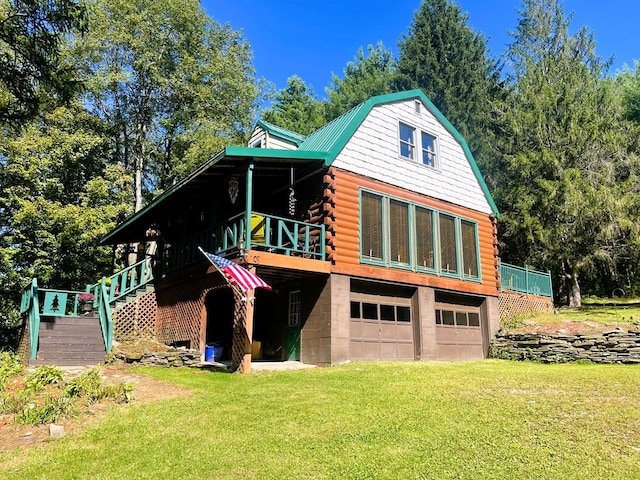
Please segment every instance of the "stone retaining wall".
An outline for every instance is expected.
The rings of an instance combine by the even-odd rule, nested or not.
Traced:
[[[618,328],[614,330],[595,334],[547,334],[509,333],[500,331],[491,342],[489,357],[496,358],[518,360],[532,360],[547,363],[560,363],[578,361],[583,361],[595,363],[613,363],[640,364],[640,330],[634,330],[624,331]]]
[[[201,354],[198,350],[177,349],[173,351],[161,352],[127,353],[119,352],[113,354],[111,361],[129,363],[134,363],[141,366],[157,366],[172,367],[195,366],[201,363]]]

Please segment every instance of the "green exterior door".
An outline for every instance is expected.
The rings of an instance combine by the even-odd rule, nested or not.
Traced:
[[[300,361],[300,355],[301,321],[301,292],[299,290],[289,292],[288,313],[286,332],[286,351],[285,360],[292,361]]]

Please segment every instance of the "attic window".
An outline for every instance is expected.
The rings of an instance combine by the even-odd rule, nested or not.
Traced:
[[[405,158],[409,159],[414,160],[415,140],[415,128],[400,122],[399,128],[400,146],[400,155]]]
[[[423,131],[420,131],[410,125],[400,122],[399,125],[399,152],[401,157],[410,160],[415,161],[432,168],[438,168],[438,154],[437,137]]]
[[[414,103],[415,109],[415,113],[419,115],[421,112],[421,105],[420,101],[416,100]]]

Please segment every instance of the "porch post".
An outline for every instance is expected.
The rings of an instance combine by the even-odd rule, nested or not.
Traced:
[[[246,180],[246,199],[245,222],[245,249],[248,250],[251,248],[251,222],[252,200],[252,189],[254,164],[253,161],[250,161],[247,169]]]
[[[244,345],[242,346],[243,354],[240,366],[240,372],[244,374],[250,373],[251,369],[252,353],[253,324],[254,314],[254,300],[255,290],[251,290],[245,293],[246,297],[244,323],[246,336],[243,336],[244,341]]]

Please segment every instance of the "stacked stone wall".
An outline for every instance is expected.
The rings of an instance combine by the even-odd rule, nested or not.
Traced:
[[[624,331],[620,329],[601,333],[577,334],[572,335],[564,334],[539,334],[498,332],[491,343],[489,356],[495,358],[518,360],[530,360],[548,363],[559,363],[580,361],[609,364],[613,363],[634,364],[640,364],[640,330],[634,330]]]

